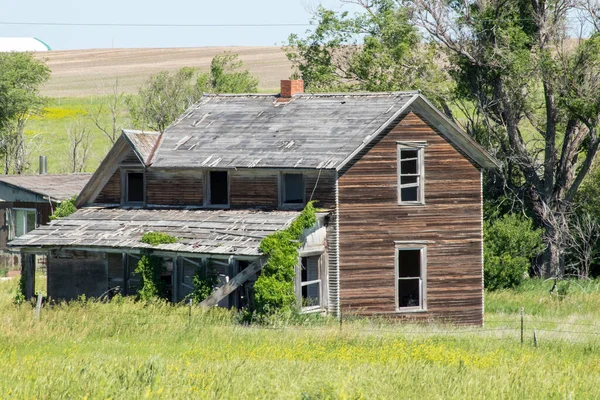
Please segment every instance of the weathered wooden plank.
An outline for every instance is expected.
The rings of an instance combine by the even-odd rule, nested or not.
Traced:
[[[217,305],[223,299],[234,291],[264,267],[264,259],[261,258],[253,262],[241,272],[236,275],[227,283],[219,288],[210,296],[200,303],[200,306],[205,307],[209,307]]]
[[[371,146],[339,179],[340,245],[340,289],[341,305],[345,313],[398,315],[395,310],[395,241],[428,241],[427,254],[427,317],[447,319],[460,323],[482,324],[482,261],[480,172],[464,154],[418,116],[412,113],[407,115],[384,138]],[[398,206],[397,201],[397,141],[426,141],[425,155],[425,206]]]

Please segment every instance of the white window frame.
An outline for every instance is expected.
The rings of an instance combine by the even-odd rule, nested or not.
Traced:
[[[424,150],[426,146],[426,142],[397,142],[397,187],[398,205],[425,205],[425,189],[424,191],[425,181],[424,154]],[[405,174],[402,173],[401,166],[402,159],[401,154],[403,150],[417,151],[417,173]],[[406,201],[402,199],[402,188],[407,188],[410,187],[417,187],[417,200]],[[401,176],[417,176],[417,183],[401,184]],[[405,161],[414,160],[412,159],[407,159]]]
[[[281,172],[279,175],[279,207],[286,209],[303,209],[306,203],[306,177],[304,173],[291,171],[292,172]],[[285,175],[302,175],[302,203],[289,203],[285,202],[285,189],[286,191],[285,182]]]
[[[146,205],[146,174],[144,168],[121,168],[121,194],[122,192],[121,201],[122,205],[141,206]],[[142,194],[143,200],[141,201],[128,201],[129,193],[129,173],[138,173],[142,174],[143,182]]]
[[[324,270],[324,257],[322,253],[308,254],[303,254],[298,258],[298,262],[296,268],[296,290],[297,302],[301,312],[304,313],[318,312],[323,311],[326,307],[326,274]],[[309,258],[312,257],[318,257],[318,279],[309,281],[302,281],[302,258]],[[302,288],[317,283],[319,284],[319,300],[320,304],[306,307],[302,303]]]
[[[227,170],[206,170],[204,173],[204,200],[203,202],[205,207],[210,208],[230,208],[231,200],[231,184],[230,186],[231,178],[231,171]],[[211,191],[210,187],[211,185],[210,180],[210,176],[212,172],[225,172],[227,175],[227,204],[213,204],[210,202],[211,196]]]
[[[8,221],[9,231],[8,240],[12,240],[18,237],[16,234],[16,211],[24,211],[23,218],[24,216],[24,222],[23,226],[25,227],[26,232],[23,233],[26,234],[30,231],[36,229],[38,226],[38,220],[37,209],[33,208],[21,208],[17,207],[15,208],[11,208],[11,221]],[[27,213],[32,212],[35,216],[35,221],[33,229],[27,230]]]
[[[427,312],[427,245],[419,243],[396,243],[394,256],[395,260],[395,277],[394,281],[395,289],[395,304],[396,312],[400,313],[411,312]],[[399,251],[416,250],[420,251],[420,264],[419,289],[419,299],[420,305],[411,307],[400,307],[399,302],[399,296],[398,281],[403,280],[416,279],[417,277],[408,277],[400,278],[399,275],[400,270],[399,261]]]

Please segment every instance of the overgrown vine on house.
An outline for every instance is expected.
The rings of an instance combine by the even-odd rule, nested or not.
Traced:
[[[260,242],[259,251],[268,258],[260,276],[254,286],[256,314],[261,315],[272,314],[278,312],[294,312],[296,308],[296,298],[294,288],[295,268],[298,262],[298,250],[301,245],[300,239],[304,230],[312,227],[316,222],[316,214],[313,202],[309,202],[298,218],[294,220],[288,228],[274,233],[266,237]]]
[[[191,294],[191,297],[195,303],[200,303],[213,294],[215,288],[218,284],[218,277],[217,272],[212,263],[211,260],[208,260],[197,268],[192,280],[194,288]]]
[[[164,297],[164,283],[161,278],[162,274],[166,271],[163,258],[159,256],[154,255],[152,249],[144,249],[136,267],[135,273],[140,275],[142,281],[142,285],[138,292],[139,300],[149,301],[157,297]],[[141,242],[155,246],[162,244],[177,243],[177,238],[161,232],[147,232],[142,235]]]
[[[25,291],[26,293],[27,274],[26,270],[22,270],[22,271],[16,291],[14,300],[14,304],[18,305],[23,304],[26,300]]]

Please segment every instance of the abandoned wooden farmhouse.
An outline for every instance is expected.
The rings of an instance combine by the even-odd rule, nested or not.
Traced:
[[[79,210],[69,217],[44,225],[14,240],[11,245],[22,249],[22,271],[28,276],[27,295],[32,296],[36,254],[48,255],[48,295],[55,299],[71,299],[80,295],[97,296],[116,286],[125,295],[135,294],[141,282],[133,272],[142,250],[151,246],[139,241],[144,232],[164,232],[179,238],[176,243],[156,245],[153,253],[164,258],[168,271],[162,276],[175,303],[186,299],[192,288],[192,276],[208,259],[217,267],[221,287],[203,304],[230,307],[252,307],[252,286],[265,260],[257,249],[262,238],[290,225],[308,201],[317,201],[318,215],[316,226],[305,231],[296,271],[296,294],[302,311],[442,319],[464,324],[483,324],[482,200],[482,169],[497,167],[497,162],[418,92],[351,94],[303,94],[303,81],[283,81],[280,95],[206,95],[161,134],[125,130],[77,199]]]

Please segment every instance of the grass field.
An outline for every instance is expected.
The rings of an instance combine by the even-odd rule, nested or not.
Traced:
[[[291,65],[280,46],[257,46],[253,47],[221,47],[133,49],[97,49],[58,51],[35,54],[39,58],[45,60],[52,72],[50,80],[41,91],[43,95],[56,98],[69,97],[84,97],[97,96],[106,86],[111,87],[118,77],[120,89],[126,93],[135,93],[143,81],[151,75],[163,70],[174,71],[185,66],[198,68],[207,71],[214,56],[225,52],[237,53],[247,69],[259,80],[259,90],[266,92],[278,92],[280,79],[289,79],[291,71]]]
[[[237,322],[235,314],[217,309],[206,311],[184,307],[159,304],[144,305],[121,299],[110,304],[80,302],[43,309],[38,322],[30,305],[15,306],[10,303],[17,284],[13,281],[0,281],[0,398],[267,398],[304,399],[443,398],[530,399],[597,398],[600,394],[600,342],[597,334],[600,323],[600,282],[589,283],[582,287],[572,285],[569,294],[561,300],[550,297],[547,290],[551,283],[532,282],[523,290],[486,294],[486,327],[480,328],[431,325],[391,324],[376,320],[356,319],[339,324],[336,320],[310,318],[279,323],[271,326],[243,326]],[[520,306],[526,309],[526,343],[520,345]],[[532,346],[533,327],[538,333],[538,347]]]

